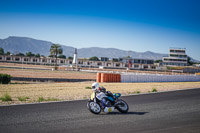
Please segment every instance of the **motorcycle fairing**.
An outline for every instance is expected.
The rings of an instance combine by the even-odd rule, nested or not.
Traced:
[[[94,91],[91,95],[91,99],[92,101],[95,97],[95,93]]]
[[[96,94],[97,99],[101,101],[104,97],[108,97],[104,94],[106,93],[101,92],[101,93]]]
[[[110,96],[109,96],[106,98],[112,101],[114,101],[114,98]]]
[[[117,98],[119,98],[121,95],[121,93],[114,93],[113,95]]]

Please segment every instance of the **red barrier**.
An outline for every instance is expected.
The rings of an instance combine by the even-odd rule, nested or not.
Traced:
[[[97,77],[96,82],[101,82],[101,73],[97,73]]]
[[[121,75],[120,74],[116,74],[104,73],[97,73],[96,83],[97,82],[121,82]]]
[[[101,82],[105,82],[104,73],[101,73]]]

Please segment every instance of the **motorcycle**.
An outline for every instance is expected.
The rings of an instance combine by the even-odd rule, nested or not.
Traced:
[[[91,94],[91,98],[88,100],[87,107],[89,111],[95,114],[99,114],[101,111],[104,112],[113,112],[116,108],[119,112],[123,113],[127,113],[129,109],[129,108],[128,104],[123,100],[118,98],[122,95],[119,93],[115,93],[112,95],[106,95],[105,92],[94,92]],[[112,94],[111,91],[110,93]]]

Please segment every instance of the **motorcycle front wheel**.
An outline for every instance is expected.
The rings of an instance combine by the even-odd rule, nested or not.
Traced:
[[[91,112],[95,114],[99,114],[101,112],[101,108],[99,104],[92,101],[89,101],[87,104],[87,106],[90,112]]]
[[[127,113],[129,109],[129,108],[128,104],[124,101],[120,99],[117,103],[116,107],[119,112],[123,113]]]

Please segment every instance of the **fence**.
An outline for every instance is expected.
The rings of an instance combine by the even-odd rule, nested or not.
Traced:
[[[143,82],[191,82],[200,81],[200,76],[198,75],[170,75],[152,74],[119,74],[101,73],[97,73],[97,82],[121,82],[126,83]]]

